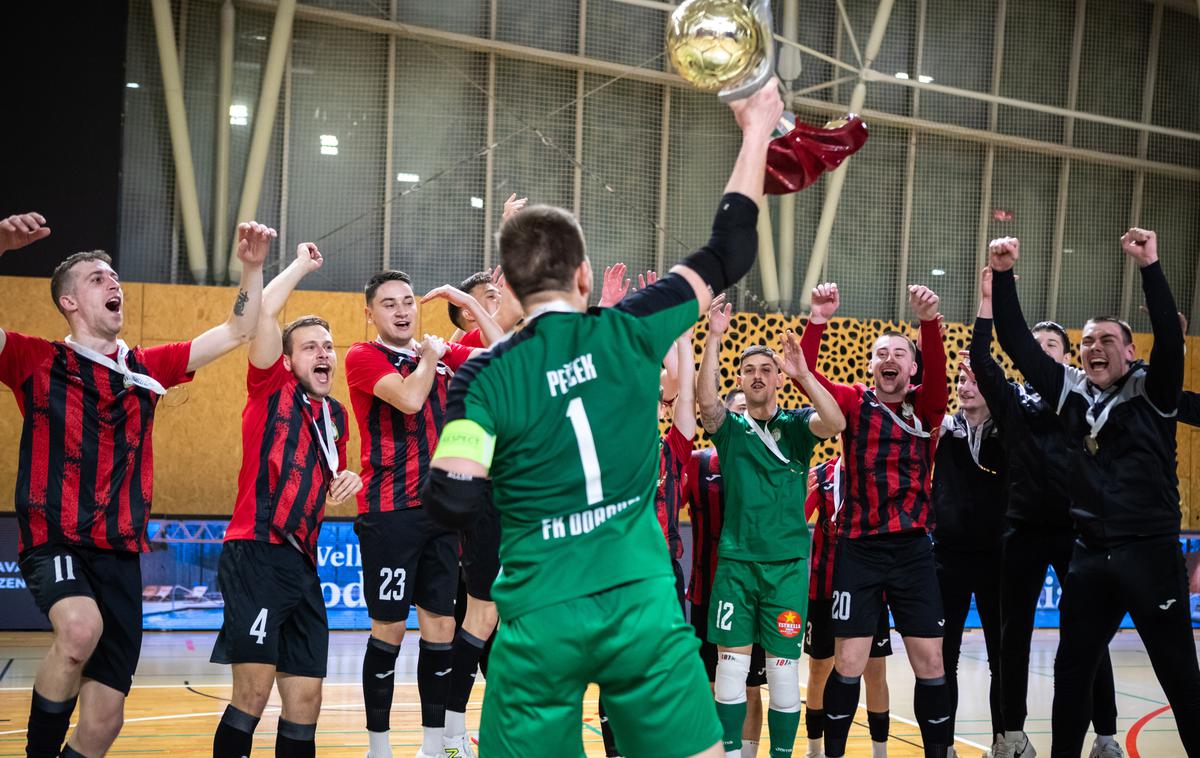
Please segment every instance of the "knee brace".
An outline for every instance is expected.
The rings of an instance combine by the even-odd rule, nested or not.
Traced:
[[[799,713],[802,702],[799,687],[797,660],[769,657],[766,661],[766,675],[769,692],[769,709],[780,712],[789,713]]]
[[[746,702],[746,681],[751,665],[751,655],[728,652],[720,652],[716,670],[714,688],[715,700],[720,703],[731,704]]]

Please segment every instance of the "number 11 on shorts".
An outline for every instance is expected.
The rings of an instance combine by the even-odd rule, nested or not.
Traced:
[[[717,606],[716,625],[718,629],[730,631],[732,627],[732,616],[734,609],[732,602],[719,601]]]

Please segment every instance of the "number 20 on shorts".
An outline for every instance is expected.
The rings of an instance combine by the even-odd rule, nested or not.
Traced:
[[[844,592],[834,591],[832,594],[832,606],[831,617],[836,620],[848,620],[850,616],[851,596],[850,592]]]

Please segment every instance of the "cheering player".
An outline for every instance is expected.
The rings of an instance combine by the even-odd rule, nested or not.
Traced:
[[[715,575],[724,508],[724,481],[716,449],[708,447],[693,452],[685,472],[684,502],[688,504],[693,538],[692,563],[687,595],[690,606],[690,620],[697,637],[701,641],[700,652],[711,685],[716,682],[717,646],[708,640],[708,626],[710,591]],[[761,686],[766,684],[765,652],[760,644],[754,643],[751,654],[751,667],[746,680],[747,709],[742,731],[742,758],[755,758],[762,730]],[[744,413],[747,407],[744,391],[735,388],[724,397],[724,406],[734,414]]]
[[[832,589],[837,540],[836,533],[838,516],[843,508],[846,483],[843,464],[838,456],[810,468],[808,482],[809,493],[805,508],[807,518],[817,514],[813,530],[809,590],[809,613],[807,618],[804,651],[810,658],[805,715],[808,743],[807,758],[822,758],[825,721],[824,688],[834,665],[835,642],[832,627]],[[863,677],[866,687],[867,718],[873,758],[886,758],[890,727],[889,694],[886,676],[886,657],[892,655],[888,609],[885,604],[881,608],[878,624]]]
[[[312,242],[298,246],[296,259],[265,288],[258,328],[249,347],[247,401],[242,418],[243,450],[237,499],[219,562],[218,581],[225,602],[223,623],[212,652],[212,662],[233,664],[233,694],[214,735],[213,758],[239,758],[250,754],[254,732],[275,683],[283,703],[276,736],[276,756],[303,758],[315,756],[315,734],[328,649],[328,627],[323,594],[316,568],[316,549],[327,498],[335,504],[353,496],[362,486],[358,475],[346,470],[347,413],[331,395],[337,357],[327,322],[313,315],[291,321],[280,333],[278,317],[301,278],[322,266],[323,258]]]
[[[959,411],[944,418],[937,444],[932,488],[934,553],[945,618],[943,656],[950,697],[950,733],[953,738],[958,698],[958,665],[964,628],[973,595],[984,635],[990,674],[989,698],[993,738],[992,756],[1001,752],[1004,744],[1000,668],[1001,608],[1001,539],[1008,486],[1003,445],[968,364],[961,366],[956,386]]]
[[[1055,661],[1052,756],[1079,756],[1092,710],[1092,686],[1103,652],[1127,611],[1131,615],[1172,710],[1187,755],[1200,757],[1200,676],[1190,618],[1187,576],[1179,541],[1180,509],[1176,463],[1176,413],[1184,375],[1184,340],[1174,300],[1158,257],[1155,232],[1134,228],[1121,237],[1122,251],[1138,265],[1155,340],[1149,365],[1137,361],[1129,325],[1113,317],[1096,317],[1085,323],[1081,345],[1082,370],[1060,364],[1043,351],[1027,327],[1020,309],[1012,268],[1019,256],[1019,242],[1011,237],[992,241],[988,259],[992,270],[995,324],[1001,345],[1042,398],[1052,399],[1066,434],[1068,485],[1072,514],[1079,532],[1060,603],[1060,643]]]
[[[28,756],[100,756],[108,750],[124,723],[123,709],[140,653],[142,623],[140,554],[149,550],[146,532],[152,500],[152,434],[155,405],[171,386],[191,380],[194,371],[245,343],[254,331],[262,298],[262,264],[275,231],[253,222],[239,225],[237,254],[243,265],[239,291],[229,320],[188,342],[132,349],[118,338],[124,323],[124,293],[110,258],[101,251],[75,253],[58,265],[51,278],[51,296],[71,330],[62,342],[0,331],[0,380],[12,390],[24,418],[15,499],[18,520],[20,569],[38,607],[49,617],[55,638],[34,680],[26,750]],[[50,234],[43,217],[31,212],[0,221],[0,253],[17,249]],[[78,725],[67,746],[62,745],[78,698],[81,703]]]
[[[578,717],[585,687],[598,683],[618,744],[632,755],[660,754],[667,738],[675,755],[719,756],[721,731],[696,650],[698,644],[679,612],[667,549],[651,507],[658,465],[656,408],[661,359],[710,302],[712,290],[725,290],[749,271],[756,255],[758,202],[762,198],[767,145],[783,106],[774,79],[751,97],[729,104],[743,132],[742,147],[715,217],[711,240],[661,279],[609,308],[586,311],[593,281],[581,229],[571,213],[551,207],[528,207],[505,223],[500,234],[501,258],[509,283],[529,315],[525,329],[463,368],[455,379],[448,414],[427,488],[430,506],[446,524],[467,521],[489,497],[489,476],[502,522],[502,573],[493,590],[504,623],[498,632],[483,709],[480,747],[490,758],[583,753]],[[605,412],[615,397],[623,399],[623,414]]]
[[[831,758],[843,757],[850,723],[857,707],[861,676],[866,666],[885,594],[915,674],[914,710],[922,735],[926,758],[943,758],[951,745],[949,696],[943,668],[941,644],[944,623],[934,562],[927,530],[931,525],[930,478],[933,459],[933,433],[939,429],[947,404],[945,354],[937,318],[938,298],[929,288],[915,285],[909,287],[909,302],[920,322],[923,351],[922,382],[916,386],[909,384],[917,371],[914,343],[904,334],[884,331],[872,344],[869,366],[875,386],[834,384],[816,373],[818,379],[833,395],[847,419],[842,458],[846,467],[845,512],[838,521],[838,557],[834,567],[831,615],[835,640],[835,666],[825,687],[825,754]],[[821,334],[841,303],[836,284],[822,284],[813,290],[811,318],[804,331],[804,353],[815,374]]]
[[[386,758],[392,754],[388,739],[396,657],[404,636],[410,605],[416,604],[420,634],[417,678],[422,710],[423,739],[419,757],[441,756],[454,653],[455,622],[453,615],[458,579],[459,535],[430,522],[419,495],[445,416],[446,393],[451,373],[471,356],[474,349],[427,335],[420,342],[414,338],[419,308],[407,273],[386,270],[373,276],[365,286],[366,315],[379,334],[375,341],[355,343],[346,354],[346,369],[351,401],[362,440],[362,480],[355,530],[362,550],[364,593],[372,624],[363,664],[363,688],[371,758]],[[500,338],[498,327],[475,298],[447,285],[429,293],[425,298],[442,297],[473,312],[478,322],[490,330],[492,340]]]
[[[991,353],[992,329],[992,270],[986,267],[981,271],[980,304],[970,347],[970,365],[978,387],[991,412],[991,418],[1002,439],[1009,482],[1006,515],[1007,528],[1003,535],[1000,609],[1002,616],[1000,680],[1002,689],[1001,710],[1005,724],[1003,758],[1032,758],[1036,754],[1025,733],[1030,648],[1038,599],[1043,592],[1047,569],[1052,565],[1060,583],[1065,581],[1076,536],[1070,517],[1067,484],[1067,440],[1054,406],[1041,397],[1031,385],[1010,383]],[[1096,758],[1112,758],[1121,754],[1115,738],[1117,713],[1111,660],[1105,647],[1093,684],[1092,720],[1097,736],[1093,749]],[[1072,344],[1064,328],[1055,322],[1045,321],[1034,325],[1032,333],[1043,351],[1059,364],[1066,365]]]
[[[809,369],[793,332],[784,335],[782,360],[769,348],[756,344],[743,351],[737,364],[738,385],[746,394],[747,408],[741,416],[730,413],[717,394],[721,341],[729,324],[732,306],[719,304],[709,312],[709,324],[697,393],[701,420],[719,453],[727,491],[716,574],[711,595],[717,606],[710,611],[708,634],[719,650],[714,694],[723,728],[726,756],[739,756],[746,709],[746,679],[750,669],[753,642],[765,649],[769,695],[768,727],[772,755],[790,756],[800,720],[801,701],[797,665],[801,653],[808,596],[808,558],[810,543],[807,521],[796,504],[804,501],[809,461],[816,441],[841,433],[846,421],[830,393],[819,385]],[[780,410],[776,397],[783,373],[805,388],[813,403],[812,409]]]

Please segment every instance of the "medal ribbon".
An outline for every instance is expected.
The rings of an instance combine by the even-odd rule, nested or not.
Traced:
[[[161,396],[167,393],[166,388],[151,376],[133,371],[127,366],[127,359],[130,349],[123,340],[117,340],[118,352],[116,362],[103,354],[86,347],[74,341],[71,335],[66,335],[64,342],[77,354],[93,362],[104,366],[123,375],[125,387],[137,386]]]
[[[748,409],[741,414],[754,432],[763,442],[774,456],[785,464],[790,464],[790,460],[783,455],[777,443],[770,433],[759,427],[757,422],[751,417]],[[769,427],[769,423],[779,414],[778,408],[776,412],[768,421],[764,423],[764,427]]]

